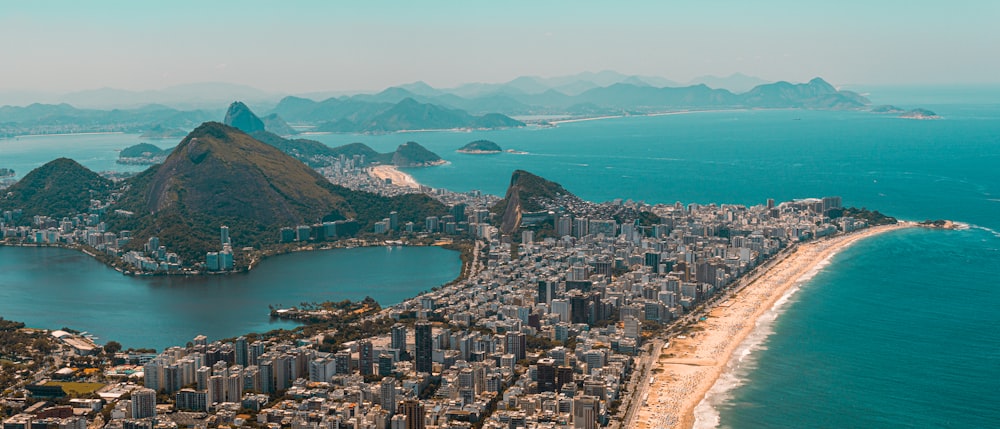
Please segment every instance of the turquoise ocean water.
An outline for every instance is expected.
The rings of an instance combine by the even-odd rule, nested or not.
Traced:
[[[734,111],[651,117],[635,117],[564,124],[557,127],[481,132],[425,132],[374,136],[334,135],[309,136],[332,146],[359,141],[385,152],[410,139],[419,142],[451,162],[445,166],[407,170],[421,183],[461,191],[475,189],[502,195],[513,169],[521,168],[558,182],[583,198],[599,201],[621,198],[666,203],[681,202],[761,204],[768,198],[783,200],[840,194],[847,205],[868,207],[908,220],[947,218],[969,225],[962,231],[906,230],[872,238],[840,253],[775,311],[777,319],[760,327],[708,400],[698,425],[732,427],[995,427],[1000,420],[1000,282],[1000,176],[1000,104],[963,104],[949,99],[936,105],[932,96],[919,101],[945,118],[938,121],[916,121],[859,112],[825,112],[786,110]],[[527,154],[465,155],[453,152],[466,143],[483,137]],[[0,164],[9,163],[10,141],[0,141]]]

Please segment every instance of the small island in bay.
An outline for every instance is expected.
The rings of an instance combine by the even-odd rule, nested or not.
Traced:
[[[12,178],[16,175],[15,170],[8,168],[0,168],[0,179],[8,178]]]
[[[469,143],[456,151],[460,153],[471,154],[495,154],[500,153],[503,151],[501,147],[494,142],[487,140],[477,140]]]
[[[931,120],[940,119],[942,118],[934,112],[926,109],[918,108],[919,109],[914,109],[904,113],[898,117],[908,119],[927,120]]]
[[[155,145],[148,143],[140,143],[121,150],[119,157],[115,162],[119,164],[138,165],[149,165],[160,164],[166,159],[170,152],[162,149]]]
[[[908,110],[891,105],[882,105],[871,108],[871,113],[888,114],[896,114],[899,118],[910,119],[928,120],[937,119],[941,119],[941,117],[934,112],[923,108],[919,108]]]

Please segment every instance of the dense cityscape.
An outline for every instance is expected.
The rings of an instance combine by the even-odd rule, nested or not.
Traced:
[[[438,428],[562,428],[629,427],[630,414],[646,400],[637,396],[649,371],[648,358],[659,354],[663,342],[685,329],[699,309],[736,286],[748,272],[798,242],[868,227],[863,219],[829,216],[842,209],[839,196],[754,206],[681,204],[652,206],[625,200],[596,204],[570,197],[541,202],[546,209],[524,214],[518,236],[500,235],[488,209],[498,197],[398,186],[342,159],[323,174],[333,182],[377,193],[426,192],[451,205],[450,216],[426,219],[424,225],[398,224],[391,213],[371,231],[359,232],[377,245],[418,235],[474,239],[462,276],[454,282],[385,309],[372,302],[273,309],[272,316],[303,321],[305,329],[211,340],[201,336],[162,351],[126,350],[113,341],[100,348],[80,332],[38,331],[12,325],[3,332],[36,336],[34,344],[4,358],[13,375],[3,387],[4,429],[226,427],[395,429]],[[3,227],[4,237],[31,243],[77,243],[105,251],[126,236],[102,230],[99,213],[108,203],[94,201],[92,214],[59,220],[36,218],[32,228]],[[170,264],[171,254],[151,238],[142,257]],[[316,241],[316,227],[291,228],[290,242]],[[214,263],[225,269],[229,230],[223,226]],[[337,325],[322,321],[347,321]]]

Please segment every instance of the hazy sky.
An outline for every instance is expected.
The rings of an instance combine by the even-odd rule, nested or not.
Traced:
[[[683,82],[704,74],[724,75],[739,72],[772,80],[804,81],[819,75],[835,84],[1000,83],[1000,1],[924,0],[738,1],[714,0],[629,2],[607,1],[319,1],[312,2],[194,1],[3,2],[0,7],[0,89],[61,91],[96,88],[157,89],[184,83],[218,81],[243,84],[278,92],[373,89],[420,80],[441,88],[467,82],[503,82],[521,75],[554,76],[609,69],[628,74],[655,75]]]

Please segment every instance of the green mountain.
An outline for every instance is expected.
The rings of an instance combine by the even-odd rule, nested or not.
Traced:
[[[114,213],[108,220],[113,230],[127,229],[133,231],[132,246],[140,246],[148,237],[156,236],[172,251],[177,252],[188,265],[203,260],[205,252],[219,249],[219,225],[229,225],[235,249],[247,246],[264,249],[277,245],[280,228],[346,219],[355,219],[364,232],[394,209],[399,212],[401,221],[422,222],[426,216],[446,213],[446,209],[438,202],[424,195],[388,198],[335,186],[306,165],[271,145],[260,141],[233,127],[212,122],[203,124],[184,138],[163,164],[152,167],[129,181],[129,189],[115,208],[134,212],[133,217]],[[237,258],[237,265],[247,262]]]
[[[500,215],[500,231],[505,234],[510,234],[518,230],[524,213],[534,212],[543,210],[560,198],[578,199],[577,197],[558,184],[523,170],[515,170],[512,175],[510,184],[503,200],[499,201],[490,211]]]
[[[30,220],[35,215],[49,216],[56,219],[77,214],[87,213],[91,205],[91,200],[101,200],[106,198],[113,189],[112,182],[91,171],[75,161],[65,158],[59,158],[31,171],[22,179],[0,194],[0,211],[21,209],[23,213],[22,219]]]
[[[392,164],[401,167],[416,167],[434,165],[443,162],[439,156],[428,150],[418,143],[410,141],[399,146],[392,156]]]
[[[463,153],[471,153],[475,154],[488,153],[497,153],[502,152],[502,148],[494,142],[487,140],[476,140],[465,145],[456,151]]]

